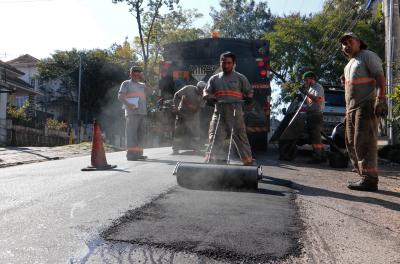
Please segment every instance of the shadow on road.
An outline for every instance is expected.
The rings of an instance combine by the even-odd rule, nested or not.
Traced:
[[[61,158],[59,157],[50,157],[43,155],[31,150],[30,148],[20,147],[9,147],[8,149],[22,152],[37,156],[43,158],[47,160],[57,160]]]
[[[307,196],[324,196],[329,197],[356,202],[364,203],[368,203],[378,205],[394,211],[400,211],[400,204],[388,201],[373,197],[367,196],[357,196],[349,194],[337,192],[320,188],[308,186],[296,183],[292,183],[291,181],[281,179],[268,176],[266,176],[263,178],[269,180],[269,184],[275,184],[288,187],[288,185],[299,192],[299,194]],[[400,197],[400,194],[394,192],[381,190],[376,193],[391,196]],[[369,193],[362,193],[366,195]]]

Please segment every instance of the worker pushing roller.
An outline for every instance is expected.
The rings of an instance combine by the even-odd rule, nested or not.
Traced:
[[[252,165],[254,162],[252,156],[251,148],[247,137],[243,114],[242,102],[245,97],[249,100],[253,97],[253,91],[249,82],[245,76],[235,71],[234,68],[236,61],[235,55],[231,52],[225,52],[220,55],[220,66],[223,72],[213,75],[209,80],[206,88],[204,91],[204,99],[216,101],[214,113],[211,120],[209,130],[209,148],[206,155],[206,161],[218,163],[226,163],[226,146],[232,147],[232,140],[244,165]]]
[[[230,52],[224,52],[220,57],[220,64],[222,72],[212,76],[209,80],[204,93],[204,99],[215,103],[215,108],[209,129],[209,146],[206,155],[205,164],[187,163],[178,163],[175,168],[174,173],[177,177],[178,184],[184,187],[195,189],[232,189],[230,188],[238,189],[242,188],[247,189],[257,189],[258,181],[262,176],[261,167],[252,166],[255,162],[252,157],[252,153],[246,132],[243,116],[242,104],[244,97],[251,98],[253,94],[250,84],[245,76],[234,71],[235,59],[235,55]],[[230,165],[230,156],[234,145],[237,150],[240,158],[244,165],[249,166],[234,165]]]

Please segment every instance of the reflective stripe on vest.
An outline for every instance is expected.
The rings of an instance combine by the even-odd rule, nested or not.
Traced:
[[[145,97],[145,96],[144,92],[130,92],[126,94],[127,99],[128,98],[137,97]]]
[[[215,94],[216,97],[236,97],[242,99],[243,97],[243,96],[241,92],[237,92],[229,90],[219,90],[221,91],[217,91]]]
[[[353,85],[365,84],[374,83],[376,82],[376,80],[372,78],[366,77],[361,77],[359,78],[354,78],[350,80],[346,80],[346,85],[352,84]]]

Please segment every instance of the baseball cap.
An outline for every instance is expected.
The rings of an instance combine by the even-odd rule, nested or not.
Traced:
[[[138,66],[132,66],[130,69],[130,73],[135,72],[143,72],[143,71],[142,67]]]
[[[348,32],[344,34],[343,34],[341,38],[339,40],[340,43],[342,43],[347,39],[351,37],[352,38],[356,39],[360,41],[360,48],[362,49],[366,49],[367,47],[367,46],[357,35],[352,32]]]
[[[316,78],[316,74],[315,76],[314,72],[310,71],[308,71],[304,73],[302,77],[302,79],[311,78],[315,79]]]

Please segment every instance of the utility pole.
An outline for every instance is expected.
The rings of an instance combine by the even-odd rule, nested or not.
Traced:
[[[80,53],[79,56],[79,69],[78,86],[78,108],[77,112],[78,128],[77,142],[80,143],[80,125],[81,121],[80,116],[80,109],[81,91],[81,83],[82,65],[82,57]]]
[[[400,28],[399,5],[399,0],[384,0],[385,27],[386,61],[387,94],[390,96],[393,95],[394,87],[400,84],[400,75],[398,70],[399,66],[400,58]],[[398,131],[393,130],[393,101],[389,96],[388,101],[388,106],[389,110],[388,119],[388,136],[390,145],[396,144]]]

